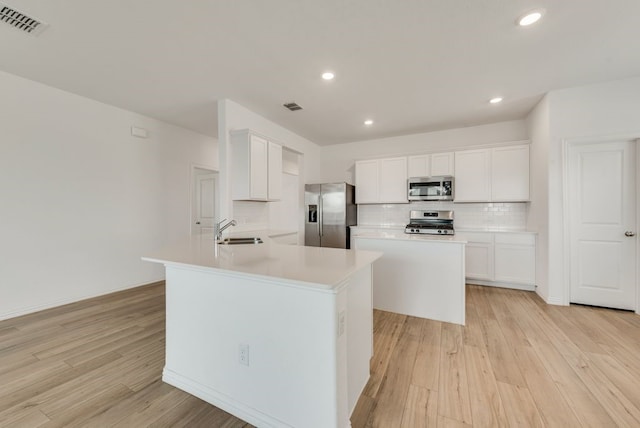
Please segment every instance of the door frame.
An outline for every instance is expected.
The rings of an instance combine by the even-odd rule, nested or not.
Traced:
[[[626,141],[636,144],[635,174],[636,188],[635,202],[636,206],[636,258],[635,275],[636,281],[635,286],[636,290],[635,313],[640,315],[640,234],[637,233],[640,226],[640,143],[640,136],[637,132],[633,134],[620,134],[562,139],[562,163],[563,167],[562,180],[563,210],[562,214],[563,218],[563,293],[561,305],[570,305],[571,287],[571,233],[570,214],[571,210],[569,196],[569,153],[570,147],[589,144]]]
[[[206,170],[217,175],[214,199],[214,217],[219,218],[220,209],[219,206],[219,181],[220,175],[219,170],[210,165],[191,163],[189,169],[189,210],[188,208],[189,235],[193,235],[195,225],[193,224],[195,199],[195,180],[197,175],[200,175],[195,170]]]

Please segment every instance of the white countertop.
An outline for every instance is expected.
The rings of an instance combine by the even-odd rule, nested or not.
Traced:
[[[537,232],[525,230],[495,227],[475,228],[455,227],[455,231],[462,233],[471,232],[504,233],[514,233],[537,234]],[[385,232],[397,232],[399,231],[404,232],[405,226],[374,225],[359,225],[357,226],[351,226],[351,229],[358,230],[373,230]]]
[[[537,234],[537,232],[524,230],[510,229],[494,227],[488,227],[486,228],[455,228],[456,232],[465,233],[467,232],[472,233],[480,232],[493,233],[504,233],[533,234]]]
[[[230,235],[234,237],[245,236],[258,236],[265,242],[261,244],[227,245],[215,245],[212,236],[194,236],[152,252],[141,258],[146,261],[161,263],[167,265],[191,267],[266,277],[270,277],[298,284],[305,283],[317,288],[334,289],[347,277],[378,259],[383,254],[378,252],[277,244],[269,236],[279,235],[273,231],[253,232]]]
[[[373,232],[364,232],[351,235],[355,238],[376,239],[407,240],[412,241],[435,242],[448,243],[467,244],[466,240],[461,239],[455,235],[438,235],[416,234],[408,234],[403,231],[394,231],[390,229],[386,230],[380,230]]]

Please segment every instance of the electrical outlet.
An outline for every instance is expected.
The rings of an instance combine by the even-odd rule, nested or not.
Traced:
[[[244,344],[240,344],[239,347],[239,362],[244,365],[249,366],[249,345]]]
[[[339,313],[338,332],[338,336],[342,336],[344,334],[346,325],[346,314],[344,310]]]

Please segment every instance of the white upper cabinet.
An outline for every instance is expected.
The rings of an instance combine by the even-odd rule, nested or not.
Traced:
[[[455,194],[454,199],[455,202],[485,202],[490,200],[491,193],[490,188],[491,171],[490,170],[491,164],[490,160],[491,153],[490,149],[480,149],[455,152],[455,185],[454,190]]]
[[[385,203],[408,203],[407,177],[407,158],[403,157],[398,158],[380,159],[380,173],[379,194],[380,202]]]
[[[268,193],[267,198],[271,201],[280,200],[282,197],[282,179],[283,163],[282,146],[269,140],[268,147]]]
[[[232,163],[231,167],[233,180],[232,185],[232,200],[252,200],[259,201],[276,200],[281,197],[282,177],[282,146],[269,141],[265,138],[254,133],[249,130],[231,132],[231,152]]]
[[[408,203],[407,194],[407,157],[400,157],[394,158],[360,161],[355,162],[356,200],[356,204],[379,203]]]
[[[423,155],[409,156],[407,160],[408,162],[408,177],[426,177],[431,175],[431,155]]]
[[[529,178],[530,171],[529,150],[529,145],[516,145],[496,148],[492,149],[492,166],[491,189],[492,201],[496,202],[503,201],[528,201],[530,198],[529,191],[530,187]]]
[[[525,144],[487,149],[461,151],[455,153],[455,202],[516,202],[529,200],[529,145]]]
[[[454,152],[448,152],[446,153],[439,153],[408,156],[408,177],[421,177],[454,175]]]
[[[454,152],[448,152],[446,153],[435,153],[430,155],[430,176],[454,176]]]
[[[379,200],[379,170],[379,160],[368,160],[366,161],[356,161],[355,168],[356,204],[377,203]]]

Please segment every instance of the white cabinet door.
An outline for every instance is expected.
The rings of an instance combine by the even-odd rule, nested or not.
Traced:
[[[530,234],[496,234],[495,239],[495,266],[494,277],[495,281],[510,283],[530,285],[535,285],[535,236]]]
[[[426,177],[431,175],[430,168],[431,156],[427,154],[427,155],[408,156],[408,177]]]
[[[491,244],[468,242],[466,246],[466,258],[465,260],[466,278],[473,279],[477,279],[491,281],[493,278],[492,267],[493,269],[493,249]]]
[[[364,161],[357,161],[355,164],[356,204],[377,203],[379,199],[379,171],[378,173],[379,165],[378,160],[368,160]]]
[[[527,201],[530,199],[529,192],[529,145],[519,145],[515,146],[500,147],[492,149],[492,153],[491,164],[492,168],[491,183],[491,200],[495,202],[506,201]]]
[[[280,200],[282,197],[282,160],[283,162],[282,153],[282,146],[273,142],[269,141],[268,146],[268,199],[271,201]]]
[[[430,159],[430,176],[439,176],[454,175],[454,152],[448,152],[446,153],[437,153],[431,154]]]
[[[461,151],[455,153],[455,197],[454,202],[485,202],[490,201],[490,157],[491,153],[489,149]]]
[[[250,176],[249,191],[250,199],[266,199],[268,191],[267,183],[268,171],[268,141],[260,137],[251,134],[250,139],[250,144],[249,167]]]
[[[272,142],[248,129],[231,132],[231,162],[230,171],[232,179],[232,200],[252,200],[257,201],[280,200],[282,193],[282,145]]]
[[[379,176],[379,203],[408,203],[407,190],[407,158],[402,157],[398,158],[380,159]]]
[[[494,254],[493,233],[471,232],[455,233],[459,238],[467,241],[466,247],[465,264],[465,275],[467,279],[474,279],[490,281],[493,280],[494,272]]]

